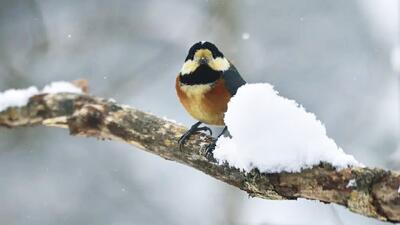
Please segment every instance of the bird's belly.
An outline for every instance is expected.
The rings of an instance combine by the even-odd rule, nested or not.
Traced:
[[[183,86],[177,85],[177,93],[180,100],[186,110],[191,116],[200,121],[207,124],[216,125],[224,125],[224,114],[227,109],[227,104],[229,101],[231,96],[225,87],[223,81],[219,80],[213,85],[194,86],[189,86],[185,87]]]
[[[206,100],[204,96],[199,97],[189,97],[190,104],[184,104],[185,109],[188,111],[191,116],[200,121],[207,124],[218,125],[224,125],[224,121],[223,120],[225,111],[221,110],[216,110],[209,104],[207,104],[207,98]]]

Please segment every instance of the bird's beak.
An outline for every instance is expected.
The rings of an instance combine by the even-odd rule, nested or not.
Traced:
[[[201,59],[200,57],[199,64],[207,64],[208,62],[207,58],[203,57]]]

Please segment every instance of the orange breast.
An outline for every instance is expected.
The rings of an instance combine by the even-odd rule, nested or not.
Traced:
[[[227,109],[227,104],[232,96],[225,87],[224,82],[222,79],[217,80],[213,85],[181,85],[179,80],[179,75],[176,80],[176,88],[177,94],[182,104],[186,110],[191,116],[200,121],[207,124],[216,125],[224,125],[224,114]]]

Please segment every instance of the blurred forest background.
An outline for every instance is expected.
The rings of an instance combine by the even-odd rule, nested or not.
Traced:
[[[247,82],[271,82],[283,96],[294,99],[316,114],[325,124],[329,135],[346,151],[368,166],[400,169],[399,132],[399,75],[391,68],[391,51],[399,42],[399,3],[395,0],[340,0],[330,1],[308,0],[301,1],[227,0],[164,1],[158,0],[139,1],[119,0],[56,1],[52,0],[0,0],[0,90],[36,85],[40,87],[51,81],[88,78],[92,94],[108,98],[190,125],[194,122],[184,111],[175,96],[174,81],[190,46],[200,40],[208,40],[215,43],[234,63]],[[356,215],[340,207],[305,200],[293,201],[271,201],[249,198],[242,192],[192,169],[154,156],[121,143],[69,136],[66,130],[43,128],[27,128],[12,130],[0,129],[0,224],[62,225],[73,224],[78,225],[173,224],[304,225],[385,224],[374,220]]]

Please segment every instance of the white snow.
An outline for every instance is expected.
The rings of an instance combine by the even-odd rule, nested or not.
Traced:
[[[52,94],[64,92],[75,93],[82,93],[82,90],[76,86],[69,82],[63,81],[59,81],[57,82],[53,82],[43,88],[42,93],[47,93]]]
[[[13,106],[15,107],[22,106],[27,104],[30,97],[34,95],[39,94],[39,90],[35,87],[33,86],[26,89],[10,89],[3,92],[0,92],[0,111],[2,111],[9,107]]]
[[[349,179],[348,185],[347,183],[346,188],[355,187],[357,187],[357,184],[355,179],[351,179],[350,181]]]
[[[323,124],[318,120],[314,114],[305,111],[303,107],[298,105],[295,101],[279,96],[270,84],[264,83],[258,84],[247,84],[241,87],[228,104],[228,109],[225,115],[225,122],[233,138],[223,137],[219,138],[216,148],[214,152],[214,156],[220,163],[227,162],[232,166],[249,171],[254,168],[258,168],[262,172],[278,172],[282,171],[293,172],[297,172],[304,168],[309,168],[320,163],[322,161],[330,163],[338,169],[350,166],[363,166],[355,160],[353,156],[345,154],[342,149],[338,147],[334,141],[326,135],[326,130]]]
[[[246,32],[242,33],[242,39],[244,40],[248,40],[250,38],[250,34]]]
[[[172,123],[179,124],[181,123],[179,123],[175,120],[169,118],[165,116],[163,116],[162,119]]]
[[[399,194],[400,192],[400,187],[399,185],[398,192]]]
[[[392,67],[394,71],[395,72],[400,73],[400,46],[397,46],[393,48],[391,55],[391,61]]]
[[[71,83],[63,81],[53,82],[50,84],[45,86],[42,91],[38,91],[37,87],[32,86],[26,89],[10,89],[0,93],[0,112],[10,107],[16,107],[23,106],[27,104],[29,100],[29,98],[35,95],[43,93],[49,93],[51,94],[63,92],[78,93],[82,93],[82,90],[75,86]]]

